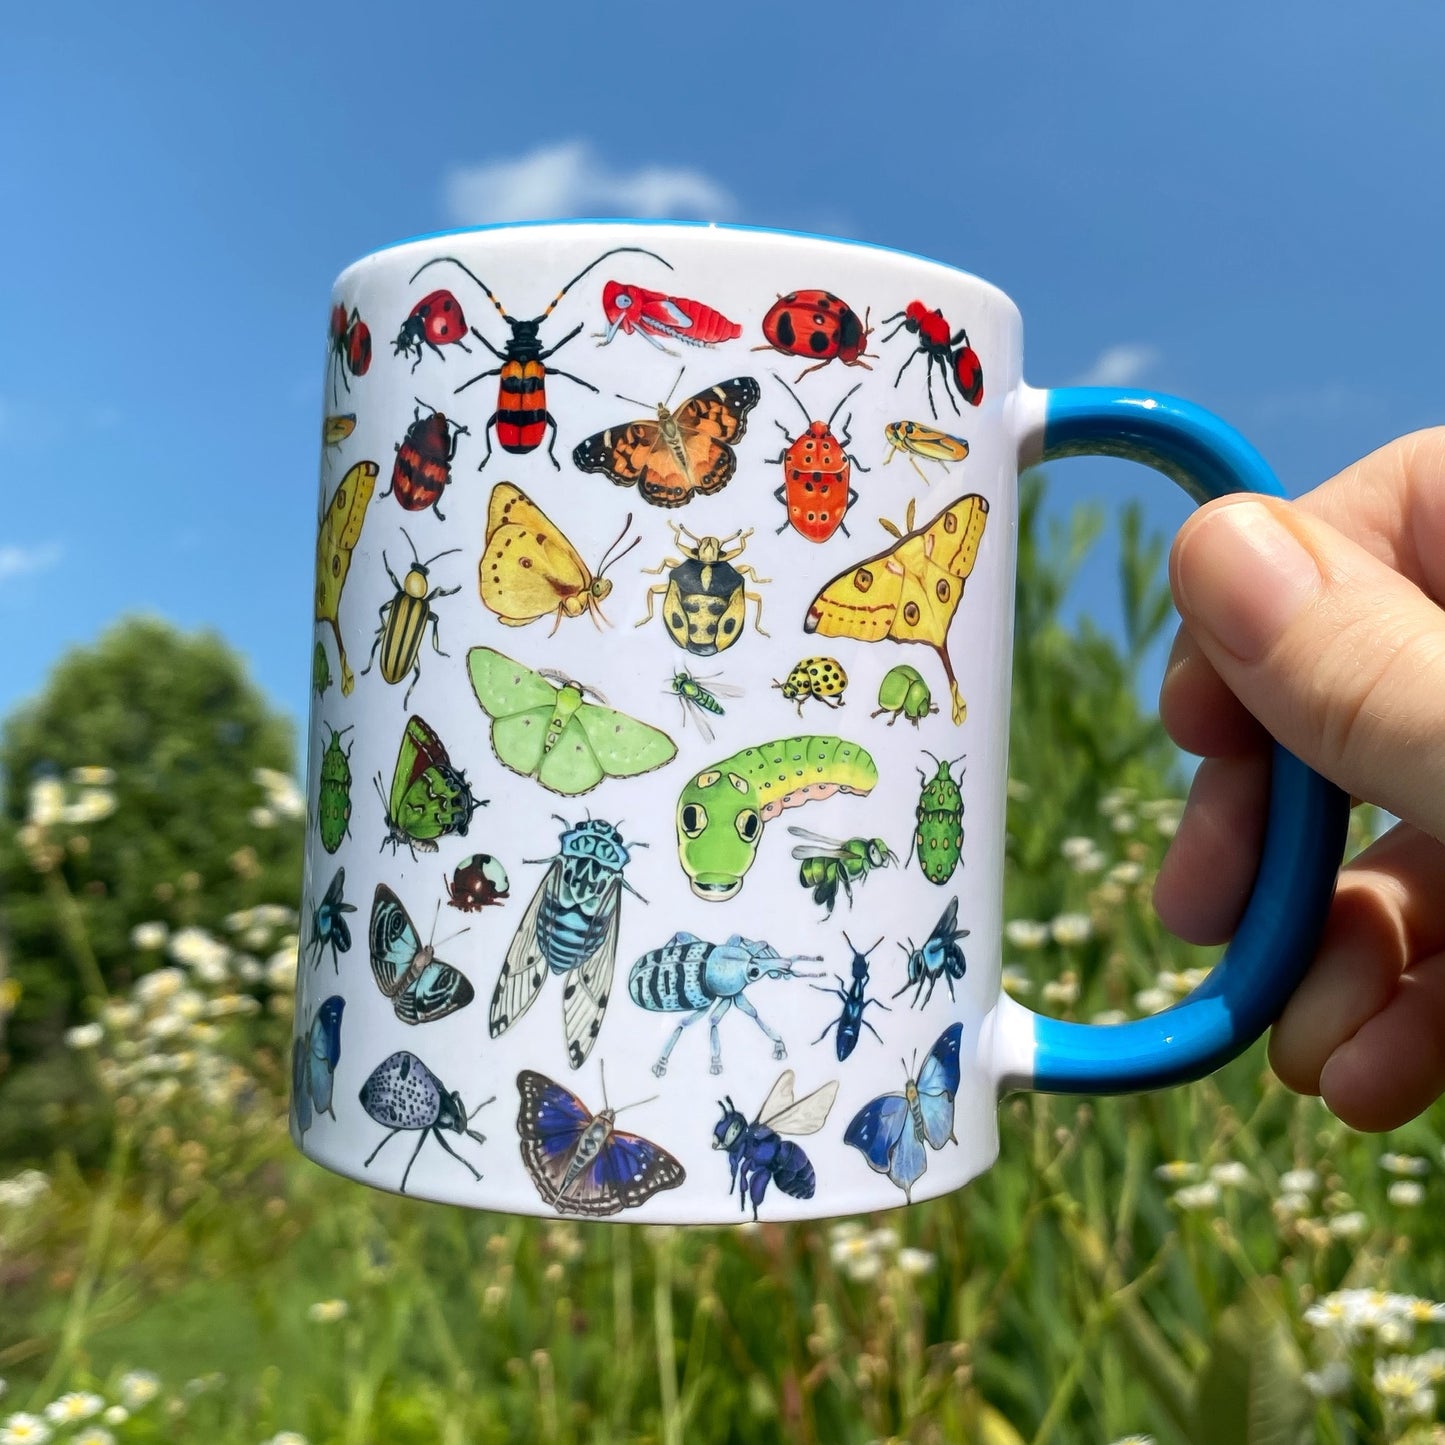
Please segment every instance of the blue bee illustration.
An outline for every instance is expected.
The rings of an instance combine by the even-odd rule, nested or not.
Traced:
[[[897,998],[912,986],[916,990],[909,1006],[925,1007],[929,1001],[939,978],[947,979],[950,1000],[955,998],[954,981],[963,979],[966,967],[963,951],[957,941],[968,936],[969,930],[956,928],[958,901],[956,895],[950,902],[922,948],[915,947],[910,939],[906,945],[899,944],[907,958],[907,980],[892,997]]]
[[[391,1002],[398,1019],[412,1025],[441,1019],[470,1003],[475,995],[472,984],[459,970],[437,958],[432,943],[422,946],[416,929],[397,895],[383,883],[376,886],[369,928],[370,966],[379,989]]]
[[[313,1111],[336,1117],[333,1104],[334,1074],[341,1052],[340,1028],[345,999],[333,995],[321,1003],[308,1029],[293,1040],[292,1098],[292,1114],[297,1137],[303,1136],[313,1123]]]
[[[479,1181],[482,1175],[447,1143],[441,1132],[444,1128],[482,1144],[486,1137],[468,1126],[478,1110],[496,1101],[495,1096],[484,1101],[468,1114],[459,1092],[450,1092],[416,1055],[400,1050],[379,1064],[364,1084],[358,1098],[369,1117],[390,1130],[363,1163],[368,1168],[386,1142],[402,1131],[418,1131],[418,1143],[403,1173],[399,1189],[404,1195],[410,1170],[429,1134]]]
[[[345,873],[343,867],[338,867],[320,904],[313,909],[309,936],[305,945],[308,955],[314,948],[316,956],[310,960],[314,966],[318,966],[328,945],[332,949],[334,970],[339,974],[339,954],[350,950],[351,942],[350,928],[343,915],[356,912],[355,906],[345,903],[343,895]]]
[[[790,1068],[781,1073],[751,1124],[728,1097],[718,1103],[724,1114],[714,1129],[713,1149],[727,1150],[730,1167],[729,1193],[736,1189],[744,1213],[750,1200],[755,1222],[770,1181],[788,1196],[799,1199],[812,1199],[817,1184],[814,1167],[803,1149],[780,1135],[806,1136],[816,1133],[824,1126],[840,1085],[834,1080],[798,1101],[794,1099],[795,1074]]]
[[[686,1177],[683,1165],[660,1145],[614,1128],[618,1110],[608,1106],[603,1078],[604,1107],[595,1117],[576,1095],[538,1072],[523,1069],[516,1077],[520,1100],[517,1124],[522,1159],[543,1200],[561,1213],[604,1217],[640,1205],[655,1193],[680,1186]]]
[[[839,988],[813,986],[816,990],[834,995],[842,1001],[843,1008],[838,1018],[829,1022],[814,1043],[821,1042],[830,1030],[836,1028],[835,1038],[837,1058],[841,1063],[850,1056],[861,1036],[862,1027],[867,1027],[881,1044],[881,1036],[865,1016],[866,1006],[873,1005],[890,1012],[889,1005],[865,995],[870,973],[867,959],[882,941],[882,937],[867,952],[859,952],[845,933],[843,937],[853,954],[850,985],[835,973]]]
[[[572,825],[557,817],[564,827],[557,856],[524,862],[550,864],[510,944],[490,1005],[489,1025],[491,1037],[500,1037],[531,1008],[549,971],[565,977],[562,1003],[564,1032],[570,1066],[579,1069],[594,1045],[604,1017],[615,964],[622,890],[642,898],[623,876],[632,849],[646,844],[625,844],[615,825],[595,818]]]
[[[860,1150],[872,1170],[887,1174],[911,1202],[911,1188],[927,1169],[926,1144],[937,1151],[950,1141],[957,1142],[954,1132],[955,1098],[960,1080],[961,1023],[954,1023],[940,1035],[915,1079],[910,1073],[902,1093],[885,1095],[871,1101],[854,1116],[845,1133],[844,1142]]]
[[[686,1028],[706,1016],[710,1026],[710,1072],[715,1075],[722,1071],[719,1031],[720,1021],[734,1006],[750,1017],[773,1043],[772,1057],[781,1060],[788,1055],[782,1038],[761,1018],[744,991],[761,979],[821,978],[821,974],[797,972],[792,965],[804,961],[820,961],[818,956],[781,957],[772,944],[732,935],[722,944],[712,944],[688,932],[680,931],[666,944],[643,955],[633,964],[629,977],[629,993],[635,1004],[652,1012],[691,1012],[674,1030],[652,1071],[658,1078],[665,1074],[670,1054]]]

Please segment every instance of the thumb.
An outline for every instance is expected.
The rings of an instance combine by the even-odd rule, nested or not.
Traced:
[[[1185,624],[1225,683],[1271,735],[1317,770],[1358,798],[1377,804],[1435,837],[1445,841],[1445,611],[1419,588],[1335,528],[1285,501],[1240,495],[1205,506],[1184,524],[1171,554],[1171,583]]]

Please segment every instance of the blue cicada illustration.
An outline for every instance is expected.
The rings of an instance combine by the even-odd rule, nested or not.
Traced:
[[[490,1005],[489,1030],[493,1039],[503,1034],[530,1010],[549,971],[565,978],[562,1003],[564,1032],[570,1066],[579,1069],[594,1045],[604,1017],[613,975],[620,924],[621,895],[624,889],[641,898],[623,876],[630,857],[629,848],[646,844],[625,844],[616,826],[601,819],[589,819],[569,827],[560,835],[560,852],[550,859],[523,861],[550,865],[527,909],[507,953]]]
[[[340,1027],[345,1003],[341,996],[331,996],[321,1003],[308,1029],[293,1040],[292,1110],[297,1136],[303,1136],[313,1123],[313,1112],[330,1114],[335,1120],[333,1098],[335,1069],[340,1059],[341,1048]]]
[[[963,979],[966,966],[964,955],[957,941],[969,935],[969,930],[957,928],[958,899],[956,895],[950,902],[922,948],[915,947],[910,939],[907,945],[900,944],[907,957],[907,980],[892,997],[897,998],[912,986],[916,991],[909,1004],[920,1007],[927,1006],[939,978],[947,979],[950,1000],[955,997],[954,981]]]
[[[815,978],[823,975],[797,972],[792,965],[802,961],[820,961],[819,956],[781,957],[773,945],[732,935],[722,944],[712,944],[688,932],[680,931],[666,944],[643,955],[631,968],[628,987],[633,1002],[648,1011],[690,1013],[674,1030],[652,1072],[660,1078],[666,1071],[669,1057],[686,1027],[707,1016],[710,1023],[711,1074],[722,1072],[719,1032],[720,1021],[734,1005],[750,1017],[773,1043],[773,1059],[784,1059],[788,1054],[781,1036],[763,1021],[745,994],[747,987],[761,979]]]
[[[795,1074],[790,1068],[780,1074],[757,1116],[750,1124],[729,1098],[718,1102],[724,1114],[714,1129],[713,1149],[727,1150],[731,1172],[730,1193],[735,1187],[743,1212],[751,1201],[755,1222],[770,1181],[791,1198],[810,1199],[815,1194],[816,1178],[811,1161],[800,1146],[780,1137],[784,1134],[802,1136],[816,1133],[824,1126],[838,1090],[838,1081],[832,1081],[799,1100],[794,1099]]]

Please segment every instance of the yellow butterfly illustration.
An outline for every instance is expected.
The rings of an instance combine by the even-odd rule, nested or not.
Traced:
[[[611,554],[632,524],[631,514],[594,575],[561,530],[518,487],[504,481],[494,487],[489,502],[486,537],[478,572],[481,600],[506,626],[523,626],[550,614],[555,616],[553,635],[563,618],[590,614],[595,624],[607,621],[599,605],[613,587],[603,574],[607,567],[638,545],[640,536],[615,557]]]
[[[350,468],[336,488],[320,524],[317,547],[315,609],[315,621],[329,623],[335,636],[341,675],[342,695],[351,695],[356,680],[348,664],[339,626],[339,610],[341,595],[378,475],[378,465],[371,461],[362,461]]]
[[[984,497],[972,493],[948,507],[925,526],[914,530],[914,502],[908,502],[905,533],[882,517],[879,523],[898,540],[894,546],[851,567],[830,581],[811,602],[804,624],[805,632],[870,642],[888,639],[926,644],[938,653],[951,687],[953,722],[962,723],[967,712],[947,650],[947,635],[963,594],[965,582],[973,569],[990,507]]]

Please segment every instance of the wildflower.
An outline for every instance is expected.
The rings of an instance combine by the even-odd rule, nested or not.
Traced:
[[[1286,1172],[1280,1176],[1280,1189],[1287,1193],[1309,1194],[1318,1190],[1321,1181],[1317,1173],[1310,1169],[1295,1169]]]
[[[1345,1240],[1355,1240],[1365,1234],[1368,1228],[1368,1219],[1362,1211],[1349,1211],[1335,1216],[1328,1223],[1329,1233],[1335,1238]]]
[[[29,791],[27,821],[36,828],[47,828],[60,821],[65,803],[64,786],[56,778],[42,778],[33,783]]]
[[[1287,1190],[1274,1200],[1271,1207],[1276,1218],[1281,1224],[1308,1214],[1311,1208],[1311,1202],[1307,1194]]]
[[[85,824],[100,821],[114,813],[118,805],[113,793],[100,789],[86,789],[81,792],[76,800],[63,806],[60,815],[60,821],[70,824]]]
[[[52,1431],[40,1417],[24,1412],[11,1414],[0,1426],[0,1445],[45,1445],[52,1437]]]
[[[1376,1390],[1388,1406],[1408,1416],[1431,1416],[1435,1409],[1435,1393],[1422,1376],[1414,1358],[1402,1354],[1375,1361],[1373,1373],[1373,1382]]]
[[[151,951],[160,949],[165,945],[168,935],[167,924],[159,921],[147,921],[133,926],[130,935],[131,946],[140,951]]]
[[[1112,1445],[1154,1445],[1154,1436],[1142,1434],[1130,1434],[1115,1441]]]
[[[251,807],[248,813],[248,819],[253,827],[264,829],[274,827],[277,821],[276,815],[270,808],[263,806]]]
[[[1434,1323],[1445,1321],[1445,1304],[1413,1296],[1395,1296],[1398,1308],[1404,1317],[1415,1323]]]
[[[307,1438],[298,1432],[288,1431],[281,1431],[266,1442],[262,1445],[309,1445]]]
[[[298,963],[298,945],[295,937],[291,935],[268,959],[265,966],[266,981],[273,988],[279,990],[287,990],[293,987]]]
[[[1136,789],[1125,787],[1119,787],[1108,792],[1098,802],[1098,812],[1105,817],[1113,817],[1135,802],[1138,795]]]
[[[140,1011],[134,1004],[121,1000],[110,1000],[102,1007],[102,1023],[108,1028],[117,1032],[126,1030],[132,1027],[139,1021]]]
[[[1131,886],[1138,883],[1143,875],[1143,869],[1140,863],[1133,861],[1125,861],[1117,864],[1109,871],[1108,878],[1110,882],[1126,886]]]
[[[1006,788],[1007,798],[1022,801],[1027,801],[1033,796],[1033,789],[1026,783],[1018,779],[1008,778]]]
[[[131,1412],[121,1405],[112,1405],[103,1412],[102,1418],[106,1424],[117,1425],[125,1423],[130,1417]]]
[[[854,1282],[868,1282],[878,1277],[883,1263],[877,1254],[860,1255],[844,1266],[846,1275]]]
[[[180,991],[186,982],[185,975],[179,968],[163,967],[144,975],[134,986],[133,993],[136,999],[143,1004],[158,1005]]]
[[[1217,1205],[1220,1198],[1219,1186],[1210,1180],[1178,1188],[1170,1199],[1182,1209],[1191,1212],[1207,1210]]]
[[[1226,1161],[1211,1167],[1209,1177],[1215,1184],[1225,1188],[1237,1188],[1246,1185],[1250,1180],[1250,1174],[1245,1165],[1238,1161]]]
[[[104,1398],[90,1392],[69,1392],[45,1407],[45,1416],[54,1423],[74,1423],[92,1418],[104,1408]]]
[[[1045,1002],[1069,1007],[1078,1001],[1080,991],[1079,976],[1072,970],[1068,970],[1058,978],[1045,983],[1042,990],[1042,996]]]
[[[1155,1178],[1166,1184],[1184,1183],[1196,1180],[1200,1177],[1201,1169],[1198,1164],[1190,1161],[1174,1160],[1156,1167],[1154,1171]]]
[[[1004,931],[1007,941],[1015,948],[1026,951],[1031,951],[1043,947],[1050,937],[1049,925],[1031,920],[1017,919],[1006,922]]]
[[[108,787],[114,784],[117,776],[112,768],[104,766],[81,766],[70,769],[69,778],[72,783],[81,787]]]
[[[200,927],[188,927],[177,932],[170,937],[167,951],[176,962],[193,969],[208,965],[212,970],[217,963],[224,965],[229,955],[227,946]]]
[[[1060,850],[1062,857],[1072,865],[1077,865],[1099,851],[1093,839],[1086,836],[1073,836],[1063,840]]]
[[[112,1432],[96,1426],[86,1428],[72,1438],[72,1445],[115,1445],[115,1437]]]
[[[1176,1001],[1175,997],[1169,990],[1158,987],[1151,987],[1135,993],[1133,1000],[1136,1009],[1143,1014],[1156,1014],[1172,1006]]]
[[[1110,1026],[1120,1024],[1128,1021],[1129,1015],[1122,1009],[1110,1009],[1098,1012],[1091,1016],[1089,1022],[1095,1025],[1101,1025]]]
[[[936,1261],[934,1255],[927,1251],[911,1247],[904,1247],[899,1250],[897,1256],[898,1267],[905,1276],[920,1277],[929,1273],[934,1269]]]
[[[67,1030],[64,1036],[67,1046],[76,1050],[93,1048],[99,1045],[104,1035],[103,1026],[98,1022],[91,1022]]]
[[[314,1303],[308,1308],[307,1315],[311,1321],[321,1323],[333,1323],[345,1318],[349,1311],[348,1303],[342,1299],[330,1299]]]
[[[1049,929],[1054,941],[1061,946],[1071,946],[1085,943],[1092,937],[1093,925],[1087,914],[1077,913],[1064,913],[1057,916],[1050,922]]]
[[[1027,995],[1032,992],[1033,983],[1026,973],[1016,965],[1007,965],[1002,970],[1001,981],[1004,988],[1011,996]]]
[[[1425,1176],[1429,1171],[1429,1161],[1423,1157],[1388,1152],[1381,1155],[1379,1161],[1380,1167],[1386,1172],[1396,1176],[1417,1178]]]
[[[1324,1364],[1319,1371],[1306,1371],[1302,1377],[1304,1385],[1314,1397],[1323,1399],[1336,1398],[1345,1394],[1352,1384],[1352,1374],[1349,1366],[1344,1360],[1333,1360]]]
[[[830,1242],[835,1245],[858,1238],[866,1232],[860,1221],[852,1220],[844,1220],[832,1226],[829,1231]]]
[[[1390,1202],[1398,1207],[1407,1208],[1415,1207],[1423,1202],[1425,1195],[1425,1187],[1416,1180],[1397,1180],[1388,1187],[1387,1196]]]
[[[253,772],[253,777],[267,795],[267,806],[272,813],[281,817],[298,818],[304,816],[306,806],[304,797],[293,778],[286,774],[273,769],[259,768]]]
[[[0,1180],[0,1207],[8,1206],[23,1211],[48,1193],[51,1187],[48,1177],[40,1170],[26,1169],[9,1179]]]
[[[894,1252],[899,1246],[899,1236],[897,1230],[891,1227],[883,1226],[870,1231],[866,1237],[871,1248],[878,1252]]]

